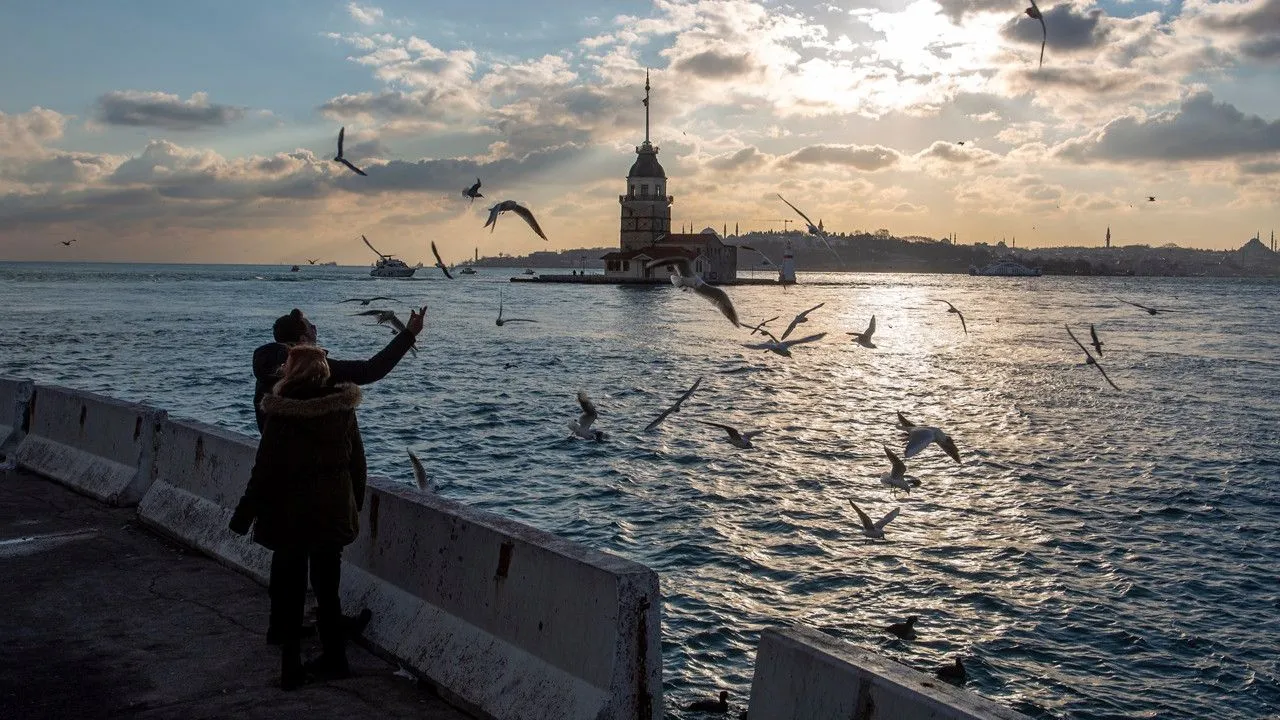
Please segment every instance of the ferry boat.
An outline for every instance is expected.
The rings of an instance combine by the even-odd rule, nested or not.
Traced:
[[[534,270],[531,268],[525,268],[523,272],[523,274],[528,275],[532,275],[536,274]]]
[[[1041,276],[1042,272],[1039,268],[1030,268],[1007,258],[980,269],[973,266],[969,267],[969,274],[976,276],[1007,276],[1028,277]]]
[[[417,268],[409,266],[403,261],[390,255],[383,254],[371,245],[363,234],[361,239],[379,258],[371,269],[370,276],[377,278],[407,278],[413,276]]]
[[[467,265],[460,269],[459,272],[460,274],[469,275],[473,275],[477,273],[473,266]],[[474,261],[472,262],[478,262],[478,246],[475,250]]]

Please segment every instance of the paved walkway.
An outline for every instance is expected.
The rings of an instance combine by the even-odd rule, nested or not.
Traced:
[[[132,509],[113,509],[33,475],[11,471],[0,473],[0,716],[3,720],[121,718],[200,720],[204,718],[266,719],[401,718],[460,720],[468,717],[411,680],[394,675],[395,668],[356,646],[349,650],[355,678],[284,692],[277,688],[279,660],[277,648],[264,644],[269,602],[265,588],[207,558],[157,537],[140,526]],[[317,641],[309,639],[304,656],[319,654]]]

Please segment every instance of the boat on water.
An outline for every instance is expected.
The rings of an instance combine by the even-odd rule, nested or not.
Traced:
[[[532,275],[536,274],[534,270],[531,268],[525,268],[523,272],[523,274],[528,275]]]
[[[459,270],[459,274],[470,275],[474,275],[477,271],[473,267],[469,266],[465,266]]]
[[[329,262],[320,263],[316,266],[321,267],[337,267],[338,263],[335,261],[327,261]]]
[[[1042,272],[1039,268],[1031,268],[1011,260],[1006,259],[994,263],[980,269],[973,266],[969,267],[969,274],[976,276],[1004,276],[1027,277],[1041,276]]]
[[[291,268],[290,272],[300,272],[300,270],[299,266],[295,265],[294,264]]]
[[[361,239],[374,253],[378,255],[378,259],[371,269],[370,276],[377,278],[407,278],[413,276],[417,268],[409,266],[403,261],[391,255],[383,254],[371,245],[363,234]]]

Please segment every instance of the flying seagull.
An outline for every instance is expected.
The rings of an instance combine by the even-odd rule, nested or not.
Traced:
[[[861,531],[864,536],[875,539],[884,539],[884,528],[899,515],[900,508],[895,508],[888,513],[878,521],[873,523],[868,515],[863,511],[850,498],[849,502],[859,517],[862,526]]]
[[[703,378],[699,377],[694,384],[677,399],[674,404],[665,410],[656,418],[645,427],[645,431],[651,431],[664,421],[669,415],[680,411],[682,403],[689,399],[701,384]]]
[[[1091,343],[1100,358],[1103,354],[1102,347],[1104,343],[1100,340],[1096,332],[1096,330],[1093,324],[1090,325]]]
[[[779,198],[806,221],[809,234],[817,236],[839,261],[839,256],[827,240],[826,233],[819,227],[813,224],[809,217],[780,195],[780,193],[775,193]]]
[[[591,426],[598,417],[598,413],[593,403],[584,391],[579,390],[577,394],[577,400],[582,410],[582,413],[576,423],[572,421],[568,424],[573,436],[583,439],[599,442],[605,440],[605,433],[598,430],[590,430]]]
[[[1047,42],[1047,28],[1041,12],[1034,0],[1029,0],[1031,6],[1024,11],[1028,16],[1039,21],[1042,27],[1042,44],[1039,65],[1042,69],[1045,46]]]
[[[948,301],[940,299],[936,301],[941,301],[948,305],[949,309],[948,312],[957,314],[962,323],[962,328],[967,335],[967,326],[963,314]]]
[[[472,203],[475,198],[485,197],[478,191],[481,186],[481,182],[478,177],[475,184],[467,188],[462,191],[463,196],[468,197]]]
[[[761,322],[755,326],[749,326],[743,325],[743,327],[751,327],[751,335],[755,334],[763,329],[765,325],[778,319],[781,316],[775,316],[775,317],[765,320]]]
[[[496,222],[499,214],[508,211],[514,212],[526,221],[536,234],[544,240],[548,240],[531,211],[514,200],[504,200],[489,208],[489,215],[484,227],[491,227],[491,233],[493,232],[492,228],[496,228]]]
[[[381,310],[371,309],[354,314],[360,316],[371,316],[375,318],[376,324],[391,326],[397,333],[403,333],[408,331],[403,322],[397,317],[394,311],[388,310]],[[416,356],[417,354],[416,349],[411,345],[409,349]]]
[[[500,327],[509,322],[538,322],[532,319],[512,318],[503,319],[503,300],[502,291],[500,288],[500,302],[499,313],[495,324]]]
[[[368,175],[364,171],[350,163],[343,155],[343,150],[345,130],[345,125],[340,130],[338,141],[337,154],[333,160],[342,164],[359,175],[364,176]]]
[[[891,469],[880,477],[881,483],[891,488],[909,493],[912,487],[920,484],[916,478],[906,475],[906,465],[888,446],[883,446],[886,455],[891,463]]]
[[[1154,196],[1147,196],[1148,203],[1149,202],[1154,202],[1156,201],[1156,197]]]
[[[727,441],[736,447],[743,449],[748,449],[753,447],[752,438],[766,431],[764,430],[757,430],[745,432],[740,432],[735,428],[728,425],[706,421],[698,420],[699,423],[724,430],[728,436]]]
[[[64,246],[68,246],[69,247],[72,243],[76,242],[76,241],[75,237],[69,241],[60,241]]]
[[[781,340],[785,341],[798,324],[803,323],[808,321],[808,315],[812,312],[824,306],[826,303],[819,303],[819,304],[796,315],[781,336]]]
[[[865,347],[873,349],[877,347],[872,341],[872,337],[875,331],[876,325],[875,320],[875,316],[873,315],[866,330],[861,333],[848,332],[847,334],[855,336],[853,341]]]
[[[1158,309],[1146,306],[1136,303],[1116,298],[1120,302],[1134,306],[1144,310],[1150,315],[1155,315],[1161,312],[1180,312],[1163,309]]]
[[[1086,359],[1086,364],[1091,365],[1097,368],[1107,382],[1116,390],[1121,390],[1110,379],[1106,372],[1093,356],[1089,352],[1086,346],[1079,341],[1071,330],[1069,326],[1065,326],[1071,338],[1081,349],[1085,353]]]
[[[439,268],[447,279],[453,279],[452,275],[443,261],[437,249],[436,245],[433,240],[431,243],[431,250],[436,260],[435,267]]]
[[[894,623],[886,627],[886,631],[901,639],[907,640],[916,638],[914,627],[919,618],[915,616],[908,616],[904,622],[898,623]]]
[[[791,357],[791,352],[790,348],[796,345],[817,341],[825,337],[826,333],[820,333],[797,339],[780,341],[774,336],[766,330],[761,329],[761,333],[769,338],[768,342],[757,344],[744,344],[744,347],[754,350],[764,350],[773,352],[786,357]]]
[[[360,302],[362,306],[367,306],[374,301],[383,300],[398,302],[404,302],[395,298],[383,296],[377,296],[370,298],[350,298],[339,301],[339,304],[350,302]]]
[[[961,461],[957,447],[954,442],[945,432],[938,428],[927,426],[915,426],[910,429],[907,445],[904,452],[904,457],[909,459],[917,454],[935,442],[953,459],[959,464]]]
[[[720,288],[707,284],[694,271],[691,263],[687,258],[681,257],[658,258],[645,264],[646,270],[664,266],[673,266],[677,274],[669,276],[673,285],[687,291],[691,288],[697,294],[715,304],[728,320],[736,326],[740,325],[737,312],[727,294]]]
[[[776,269],[778,266],[762,251],[752,246],[746,245],[739,245],[739,249],[749,250],[758,253],[767,265]]]
[[[430,492],[435,489],[434,484],[428,476],[424,466],[412,450],[406,450],[411,461],[416,482],[419,491],[425,493]]]

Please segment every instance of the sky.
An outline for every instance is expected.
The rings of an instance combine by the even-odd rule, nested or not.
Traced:
[[[410,262],[427,261],[433,239],[449,262],[468,256],[617,245],[624,179],[644,134],[643,76],[652,69],[652,138],[669,179],[673,226],[780,230],[793,214],[775,196],[780,192],[831,232],[888,229],[895,235],[956,236],[960,244],[1016,238],[1019,247],[1100,244],[1109,226],[1115,243],[1232,249],[1280,224],[1280,0],[1191,0],[1040,3],[1049,36],[1040,68],[1041,29],[1020,0],[858,0],[850,3],[737,0],[392,1],[373,3],[284,0],[106,3],[9,3],[0,76],[0,260],[297,263],[308,257],[360,265],[375,259],[358,236]],[[534,211],[550,240],[544,242],[509,213],[491,231],[483,227],[489,203],[517,199]],[[331,160],[344,125],[347,157],[369,172],[360,178]],[[485,198],[470,205],[460,192],[479,176]]]

